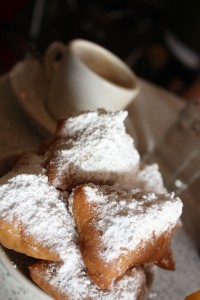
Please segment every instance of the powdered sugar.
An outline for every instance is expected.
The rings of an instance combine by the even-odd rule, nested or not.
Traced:
[[[32,161],[27,160],[21,170],[24,174],[19,174],[18,167],[12,172],[0,187],[0,217],[16,226],[23,223],[24,233],[27,236],[31,235],[41,244],[57,252],[63,261],[62,265],[51,263],[45,271],[44,278],[53,287],[67,296],[69,300],[77,300],[89,298],[94,300],[99,299],[111,300],[124,299],[136,299],[145,285],[145,277],[144,273],[141,269],[132,271],[130,276],[126,276],[115,285],[108,291],[103,292],[89,279],[77,243],[77,234],[75,228],[73,217],[68,211],[59,191],[49,184],[47,178],[44,174],[43,169],[38,168],[40,164],[40,158],[35,156]],[[31,174],[33,170],[41,171],[43,174]],[[37,163],[37,168],[33,166]]]
[[[82,135],[84,135],[84,136],[93,134],[95,130],[103,132],[100,130],[106,129],[106,131],[116,132],[117,131],[121,132],[125,132],[125,128],[123,123],[126,118],[128,114],[127,111],[109,112],[104,111],[106,110],[100,109],[96,111],[90,111],[73,116],[69,117],[65,122],[65,126],[61,128],[59,132],[60,136],[71,137]]]
[[[129,275],[125,275],[121,280],[117,282],[108,290],[104,291],[99,288],[93,283],[91,281],[87,275],[84,267],[80,263],[82,260],[79,253],[74,248],[74,253],[76,253],[77,262],[69,268],[68,262],[63,264],[64,265],[59,266],[53,263],[51,263],[45,271],[44,275],[44,279],[50,283],[53,288],[64,294],[67,299],[72,300],[80,300],[85,299],[98,300],[126,300],[130,299],[134,300],[138,300],[139,295],[144,292],[145,284],[146,280],[144,272],[141,268],[132,269]]]
[[[10,179],[4,184],[0,186],[0,214],[1,218],[11,223],[13,227],[23,226],[23,231],[25,236],[32,236],[38,242],[59,254],[60,258],[64,258],[66,254],[68,244],[72,242],[75,237],[74,224],[72,219],[71,219],[59,192],[54,187],[49,185],[47,177],[43,175],[25,174],[17,175]]]
[[[91,112],[67,119],[59,134],[63,139],[58,140],[55,144],[56,153],[53,154],[54,158],[52,163],[56,165],[57,171],[57,177],[54,181],[55,186],[59,185],[60,181],[64,176],[68,183],[74,176],[76,181],[76,185],[82,183],[92,181],[110,184],[119,182],[122,184],[124,183],[133,182],[133,176],[138,168],[139,162],[139,155],[134,146],[132,138],[125,132],[125,128],[123,122],[127,115],[127,112],[106,113],[101,111],[97,111],[95,112]]]
[[[125,299],[136,299],[145,285],[145,274],[141,268],[132,270],[130,276],[125,276],[107,291],[100,290],[89,278],[77,244],[77,233],[72,215],[67,209],[62,193],[49,183],[41,163],[41,157],[33,156],[31,168],[29,163],[22,166],[20,170],[16,169],[3,179],[0,189],[0,217],[16,226],[22,224],[26,236],[33,236],[38,242],[58,253],[63,262],[61,265],[54,263],[49,263],[49,267],[44,271],[45,279],[51,286],[67,296],[71,300],[91,299],[112,300]],[[66,180],[65,188],[69,188],[66,183],[75,177],[75,185],[94,180],[105,184],[134,185],[143,186],[147,190],[154,190],[156,186],[151,179],[151,175],[161,183],[159,173],[156,168],[149,168],[139,171],[139,155],[130,136],[126,134],[123,122],[128,112],[106,113],[100,110],[95,112],[90,112],[67,119],[58,134],[51,149],[45,155],[50,165],[55,163],[57,170],[57,175],[53,182],[56,186],[64,176]],[[119,195],[113,188],[102,187],[102,191],[91,186],[86,189],[88,201],[93,201],[98,205],[101,218],[97,225],[104,231],[102,239],[107,249],[102,255],[106,260],[110,261],[121,253],[121,247],[132,249],[142,240],[148,239],[152,232],[158,235],[166,229],[175,224],[180,214],[182,205],[179,199],[171,195],[156,196],[154,193],[144,194],[135,190],[128,194],[122,191]]]
[[[162,193],[166,193],[167,191],[164,185],[161,173],[159,172],[159,168],[157,164],[154,164],[150,165],[146,165],[139,169],[136,175],[135,180],[135,185],[137,188],[141,188],[143,190],[147,192]]]
[[[129,191],[125,190],[116,190],[110,187],[105,186],[100,188],[91,185],[84,188],[88,200],[96,203],[98,207],[99,219],[97,222],[97,227],[103,231],[102,240],[106,250],[101,254],[105,261],[110,261],[118,257],[123,251],[121,249],[126,249],[133,250],[138,246],[140,242],[149,240],[154,233],[157,237],[158,236],[175,225],[182,212],[182,203],[180,199],[174,196],[174,194],[163,194],[157,195],[154,193],[149,193],[145,194],[140,191],[136,190]]]

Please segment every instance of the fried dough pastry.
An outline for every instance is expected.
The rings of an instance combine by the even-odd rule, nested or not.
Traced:
[[[165,194],[145,193],[140,190],[124,190],[106,186],[96,186],[93,184],[86,184],[75,188],[70,200],[75,221],[80,239],[80,248],[84,262],[88,269],[88,273],[90,277],[100,288],[105,289],[109,288],[113,284],[114,280],[126,272],[130,267],[152,262],[169,269],[174,268],[174,264],[170,249],[170,244],[171,238],[182,210],[182,203],[180,199],[171,194]],[[164,265],[164,258],[169,260]]]
[[[133,183],[134,175],[138,169],[139,165],[139,155],[134,146],[134,141],[125,131],[124,120],[127,116],[127,112],[107,112],[104,110],[98,110],[93,112],[86,112],[72,116],[60,122],[54,137],[54,140],[49,142],[49,148],[45,153],[46,160],[47,172],[49,180],[55,187],[64,190],[69,190],[83,183],[107,184],[110,185],[119,183],[120,185]]]
[[[66,208],[63,195],[52,186],[49,185],[47,176],[44,173],[41,162],[41,158],[35,154],[31,153],[27,153],[19,159],[14,168],[6,176],[1,179],[0,194],[0,241],[3,246],[36,258],[55,261],[62,261],[62,251],[65,252],[66,243],[71,242],[72,236],[69,225],[72,221]]]
[[[38,175],[45,174],[45,171],[43,167],[43,158],[35,153],[33,152],[28,151],[18,154],[18,157],[16,157],[15,161],[6,174],[0,178],[0,184],[4,184],[7,180],[17,175],[22,174],[33,174]]]
[[[145,273],[142,267],[139,267],[127,270],[123,277],[114,283],[111,288],[105,291],[102,290],[92,282],[88,276],[84,267],[81,263],[81,257],[79,257],[80,265],[76,270],[73,267],[69,269],[68,263],[60,264],[62,263],[55,263],[44,261],[37,262],[29,267],[30,275],[33,281],[52,297],[57,300],[121,300],[142,300],[148,290],[147,286],[147,282],[149,274]]]

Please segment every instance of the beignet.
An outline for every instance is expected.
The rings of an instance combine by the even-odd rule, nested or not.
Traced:
[[[82,185],[74,189],[71,199],[73,213],[80,239],[80,249],[90,277],[100,288],[105,289],[109,288],[116,278],[124,274],[129,267],[140,265],[150,262],[156,263],[164,266],[163,258],[170,254],[168,259],[172,259],[169,249],[172,235],[176,227],[176,223],[180,216],[182,211],[182,203],[180,199],[171,194],[165,194],[145,193],[140,190],[127,190],[106,186],[96,186],[92,184]],[[175,267],[173,261],[164,267]]]
[[[98,184],[106,184],[111,185],[119,183],[122,184],[129,184],[133,183],[134,174],[138,170],[139,164],[139,155],[134,146],[134,141],[125,131],[124,121],[127,116],[127,112],[107,112],[104,110],[96,110],[98,111],[81,113],[70,117],[60,122],[55,133],[54,140],[51,145],[45,156],[49,181],[57,188],[64,190],[68,190],[80,184],[91,182]]]
[[[75,266],[69,267],[68,263],[61,264],[41,261],[34,264],[29,267],[30,274],[33,281],[56,300],[127,300],[142,300],[148,290],[147,285],[147,276],[142,267],[139,267],[128,270],[124,276],[114,283],[112,287],[105,291],[102,290],[91,281],[86,272],[85,267],[81,263],[81,255],[79,258],[80,265],[75,270]]]
[[[29,154],[21,157],[12,171],[1,179],[0,194],[0,242],[6,247],[36,258],[57,261],[62,260],[62,251],[65,252],[65,247],[66,243],[71,241],[70,225],[72,221],[67,210],[65,200],[60,192],[48,183],[48,179],[44,172],[40,163],[41,158],[35,154]]]

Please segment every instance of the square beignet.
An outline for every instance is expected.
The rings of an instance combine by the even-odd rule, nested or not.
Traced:
[[[91,182],[98,184],[106,184],[110,185],[117,184],[129,184],[133,183],[134,175],[138,169],[140,156],[134,146],[134,140],[126,133],[124,121],[127,116],[127,111],[111,112],[107,112],[102,109],[97,111],[80,113],[72,116],[67,119],[61,121],[58,125],[54,138],[49,144],[49,148],[45,153],[47,172],[49,180],[56,188],[64,190],[69,190],[81,184]]]
[[[116,279],[123,274],[131,267],[151,262],[170,269],[174,269],[174,263],[170,248],[170,242],[178,220],[182,211],[182,203],[180,199],[172,194],[165,194],[145,193],[138,189],[132,190],[128,190],[107,186],[96,186],[93,184],[86,184],[75,188],[70,198],[72,209],[80,240],[80,248],[84,262],[88,269],[88,273],[90,277],[100,288],[105,289],[109,288]],[[164,259],[168,258],[168,263],[164,265]]]
[[[64,199],[63,194],[54,187],[49,184],[48,179],[42,166],[42,157],[32,153],[26,153],[20,157],[13,169],[1,179],[0,192],[0,242],[3,246],[36,258],[55,261],[62,261],[66,245],[72,240],[72,228],[74,228],[74,221],[73,224],[66,206],[66,199]]]
[[[74,263],[73,265],[66,262],[62,263],[55,263],[44,261],[37,262],[29,267],[30,275],[34,282],[39,286],[47,293],[55,299],[58,300],[119,300],[142,300],[149,290],[148,277],[152,275],[152,270],[150,275],[146,268],[140,267],[130,269],[106,291],[101,289],[94,283],[90,279],[87,274],[87,271],[81,261],[82,261],[81,255],[77,255],[78,260],[76,264],[73,254],[71,258]]]

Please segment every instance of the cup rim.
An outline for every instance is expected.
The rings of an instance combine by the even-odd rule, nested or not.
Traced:
[[[69,52],[71,50],[75,50],[75,54],[74,56],[78,62],[84,68],[94,76],[111,87],[128,93],[132,93],[136,96],[139,92],[139,81],[136,75],[132,69],[120,58],[109,50],[100,45],[85,39],[75,39],[71,41],[70,41],[68,45]],[[123,71],[130,83],[127,87],[122,85],[123,84],[117,84],[104,78],[104,77],[95,72],[84,63],[79,56],[76,48],[80,46],[87,47],[89,50],[89,48],[95,50],[97,54],[98,53],[105,56],[108,60],[112,61],[116,64],[119,69]]]

